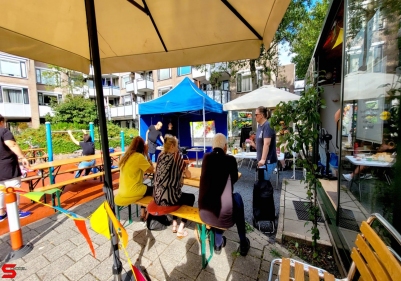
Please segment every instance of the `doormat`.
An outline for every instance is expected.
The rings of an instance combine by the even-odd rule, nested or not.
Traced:
[[[293,202],[298,219],[301,220],[309,221],[309,214],[308,209],[311,203],[310,202],[300,201],[293,201]],[[317,221],[323,223],[324,221],[322,217],[320,216],[318,216]]]
[[[339,226],[353,231],[359,232],[359,227],[356,220],[352,210],[347,209],[339,208]]]

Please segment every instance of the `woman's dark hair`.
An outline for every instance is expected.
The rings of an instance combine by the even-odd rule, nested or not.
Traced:
[[[138,136],[134,138],[131,143],[124,155],[119,162],[119,166],[122,167],[130,157],[130,156],[136,152],[140,153],[145,155],[145,151],[147,155],[147,147],[145,144],[144,140],[139,136]]]
[[[270,109],[269,111],[266,107],[262,106],[260,106],[257,108],[260,113],[264,115],[262,116],[267,119],[269,119],[271,116]]]
[[[88,134],[84,134],[83,140],[85,141],[83,142],[92,142],[91,136]]]

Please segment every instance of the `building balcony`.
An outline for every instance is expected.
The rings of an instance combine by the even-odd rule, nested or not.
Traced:
[[[14,103],[0,103],[0,114],[7,118],[31,118],[32,114],[31,113],[31,108],[30,104]]]
[[[135,82],[128,82],[130,83],[126,83],[126,92],[129,93],[136,92],[135,87]]]
[[[121,91],[119,87],[115,86],[103,86],[103,96],[106,97],[106,96],[113,97],[120,97]],[[96,92],[95,88],[89,88],[89,97],[95,97]]]
[[[50,106],[46,105],[39,105],[39,114],[40,118],[44,118],[48,113],[52,116],[54,116],[54,112],[51,108]]]
[[[152,81],[149,79],[138,78],[137,80],[136,78],[137,88],[137,94],[145,94],[145,92],[152,92],[154,89],[153,81]]]
[[[136,116],[137,109],[136,103],[129,105],[115,106],[106,108],[106,116],[108,119],[117,120],[134,119]]]

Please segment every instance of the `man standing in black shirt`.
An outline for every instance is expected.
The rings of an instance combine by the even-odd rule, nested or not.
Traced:
[[[148,146],[148,150],[149,156],[152,161],[152,162],[156,162],[156,160],[153,156],[155,155],[156,151],[157,144],[157,140],[159,137],[161,141],[164,145],[164,140],[162,136],[162,134],[160,130],[163,126],[162,122],[158,121],[156,125],[151,125],[148,130],[146,134],[146,143]]]
[[[1,140],[0,145],[0,187],[8,187],[21,188],[21,172],[18,160],[26,167],[29,168],[30,166],[28,160],[24,156],[20,148],[16,142],[13,135],[5,126],[4,116],[0,115],[0,136]],[[0,191],[0,221],[6,220],[7,215],[6,210],[6,206],[4,200],[4,193]],[[32,212],[25,212],[19,211],[19,217],[24,218],[30,216]],[[19,204],[19,196],[17,192],[17,204]]]

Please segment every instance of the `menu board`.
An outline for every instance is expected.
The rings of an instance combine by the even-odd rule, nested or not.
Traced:
[[[357,111],[356,137],[357,140],[362,140],[382,144],[383,134],[383,121],[380,117],[380,115],[383,111],[384,105],[384,98],[381,99],[358,100],[356,113]]]

